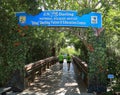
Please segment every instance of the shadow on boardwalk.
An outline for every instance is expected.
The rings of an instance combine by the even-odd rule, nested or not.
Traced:
[[[65,60],[63,64],[63,68],[64,69],[60,70],[60,66],[58,62],[49,69],[47,69],[45,73],[40,76],[42,77],[36,77],[35,82],[31,84],[29,88],[24,90],[24,91],[20,93],[16,93],[8,94],[9,95],[94,95],[90,93],[86,93],[86,87],[79,76],[79,73],[74,65],[74,64],[71,63],[70,71],[67,71],[67,64]]]

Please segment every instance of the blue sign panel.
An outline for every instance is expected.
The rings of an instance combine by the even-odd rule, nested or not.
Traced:
[[[108,78],[110,79],[114,78],[114,75],[112,74],[108,74]]]
[[[33,16],[34,15],[30,15],[24,12],[20,12],[16,13],[17,18],[18,16],[19,24],[22,26],[30,25],[31,26],[63,26],[78,27],[90,27],[101,28],[102,26],[102,18],[100,13],[91,12],[91,13],[80,16],[78,15],[77,11],[61,10],[51,10],[53,11],[45,10],[47,11],[43,11],[39,13],[40,14]]]

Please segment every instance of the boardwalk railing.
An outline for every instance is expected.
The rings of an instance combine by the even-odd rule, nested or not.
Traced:
[[[39,76],[43,73],[41,72],[43,72],[47,69],[45,68],[48,68],[52,65],[56,63],[58,61],[57,57],[49,57],[51,58],[47,58],[43,60],[40,60],[36,62],[25,65],[25,76],[24,81],[25,85],[24,83],[26,89],[30,84],[30,83],[34,81],[36,75]]]
[[[84,62],[77,57],[73,56],[73,60],[74,64],[76,64],[80,72],[80,75],[82,79],[85,83],[87,86],[88,84],[88,67],[87,63]]]

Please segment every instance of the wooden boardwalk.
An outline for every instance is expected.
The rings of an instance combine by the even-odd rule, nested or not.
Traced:
[[[71,63],[70,70],[71,71],[67,71],[67,64],[65,60],[63,64],[63,69],[60,70],[60,65],[61,64],[57,63],[51,67],[52,68],[45,70],[47,71],[40,76],[42,77],[36,77],[35,82],[31,84],[29,88],[24,90],[23,92],[19,93],[11,93],[13,92],[6,94],[9,95],[95,95],[91,93],[87,93],[87,90],[85,85],[79,76],[79,73],[74,65],[74,64]]]

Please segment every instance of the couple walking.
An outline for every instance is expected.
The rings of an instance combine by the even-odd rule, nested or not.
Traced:
[[[64,68],[63,67],[63,62],[65,58],[67,61],[67,67],[69,68],[67,68],[69,72],[70,69],[71,57],[69,54],[65,56],[64,57],[62,53],[61,53],[58,58],[59,60],[60,66],[61,64],[60,69]]]

